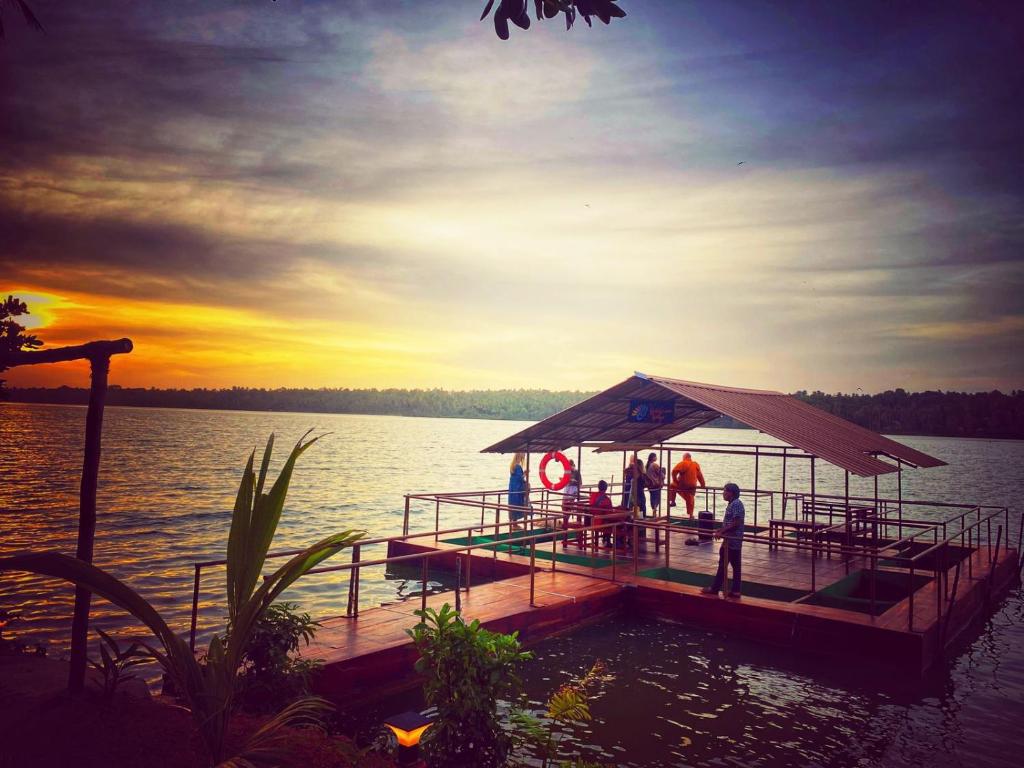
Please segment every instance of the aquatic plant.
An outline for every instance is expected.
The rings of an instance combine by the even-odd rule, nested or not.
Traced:
[[[516,666],[533,655],[521,650],[518,633],[504,634],[483,629],[477,619],[467,624],[447,602],[439,611],[428,609],[416,612],[422,621],[408,632],[420,654],[415,670],[425,676],[424,693],[426,703],[437,710],[434,725],[425,733],[422,748],[429,763],[454,768],[468,767],[493,768],[504,765],[512,745],[511,738],[502,725],[498,710],[498,700],[512,698],[521,690],[521,682],[516,673]]]
[[[0,558],[0,572],[18,570],[63,579],[83,586],[130,613],[152,631],[162,649],[142,644],[161,665],[189,708],[212,765],[240,768],[281,762],[273,745],[284,727],[317,720],[329,706],[322,698],[304,697],[287,705],[247,739],[235,757],[225,760],[225,739],[234,708],[241,665],[258,620],[281,593],[312,568],[364,536],[364,531],[349,530],[328,537],[291,558],[256,587],[279,522],[297,458],[319,438],[306,441],[309,431],[296,444],[271,489],[264,493],[274,438],[268,439],[258,476],[254,471],[255,450],[250,456],[237,493],[227,545],[226,589],[229,619],[226,633],[214,636],[201,663],[191,651],[187,642],[172,631],[154,607],[126,584],[100,568],[57,552],[23,552]]]
[[[322,660],[296,657],[295,653],[303,643],[308,646],[321,625],[304,612],[299,612],[297,603],[281,602],[271,605],[257,621],[243,655],[237,697],[242,708],[249,712],[264,713],[275,711],[280,705],[309,694],[309,686],[312,673],[322,665]]]
[[[89,664],[101,674],[101,679],[95,683],[99,687],[103,701],[112,701],[120,685],[135,677],[127,669],[151,661],[152,656],[137,643],[132,643],[123,651],[117,641],[102,630],[97,629],[101,642],[99,647],[100,653],[100,661],[89,659]]]
[[[598,684],[612,679],[602,660],[596,660],[584,676],[561,685],[548,699],[544,714],[517,709],[511,716],[517,741],[535,751],[541,760],[541,768],[555,764],[566,736],[565,727],[583,724],[592,719],[589,704],[591,690]],[[560,766],[579,766],[590,765],[577,758],[575,762],[563,761],[556,763]]]

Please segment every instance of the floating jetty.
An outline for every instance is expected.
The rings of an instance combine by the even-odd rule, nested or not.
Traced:
[[[518,520],[523,504],[510,505],[507,489],[407,494],[401,534],[357,543],[348,562],[313,570],[347,576],[348,608],[345,615],[323,620],[315,642],[303,653],[324,662],[316,684],[325,695],[379,695],[414,683],[415,650],[407,633],[418,621],[416,611],[450,602],[466,617],[499,632],[517,631],[526,646],[611,616],[653,618],[761,641],[794,652],[921,675],[943,660],[1020,579],[1021,524],[1012,547],[1009,508],[902,498],[902,471],[939,466],[944,462],[779,393],[714,386],[638,374],[616,386],[485,449],[489,452],[524,453],[527,477],[531,453],[553,455],[574,448],[581,471],[585,451],[622,452],[624,471],[630,454],[655,452],[666,469],[684,452],[750,456],[756,487],[742,490],[746,522],[740,599],[704,594],[719,564],[719,544],[711,538],[721,519],[718,492],[700,488],[695,503],[706,512],[704,522],[674,513],[662,495],[661,516],[644,516],[638,508],[591,508],[588,485],[571,496],[543,486],[529,489],[529,516]],[[359,584],[366,569],[418,568],[419,596],[362,610]],[[777,444],[700,444],[672,438],[725,414],[776,438]],[[843,495],[818,493],[816,471],[822,460],[846,473]],[[764,488],[756,481],[765,461],[782,462],[783,488]],[[786,464],[805,463],[810,487],[786,488]],[[849,474],[876,479],[872,496],[852,496],[849,491]],[[879,497],[877,476],[897,472],[897,498]],[[430,577],[455,574],[453,591],[430,594]],[[193,643],[201,570],[221,563],[196,563]],[[623,491],[621,481],[608,488],[614,499]]]

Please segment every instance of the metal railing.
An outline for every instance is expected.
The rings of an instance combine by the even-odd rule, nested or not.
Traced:
[[[691,535],[696,531],[671,524],[677,519],[668,514],[657,518],[624,517],[624,510],[593,509],[571,500],[567,506],[565,495],[542,488],[530,490],[532,513],[521,519],[510,519],[524,508],[503,503],[508,490],[491,490],[406,494],[401,535],[360,540],[351,547],[351,562],[309,570],[309,574],[349,572],[347,617],[358,618],[360,585],[364,569],[400,563],[422,562],[421,604],[425,607],[430,558],[455,557],[461,571],[455,594],[471,589],[473,552],[485,549],[494,560],[504,544],[514,545],[524,553],[529,545],[530,604],[535,606],[536,546],[552,541],[551,571],[557,570],[557,543],[573,536],[588,539],[592,562],[598,561],[597,532],[607,535],[613,542],[610,548],[610,581],[616,581],[625,556],[631,554],[634,575],[639,571],[641,537],[654,530],[654,559],[660,562],[663,537],[665,568],[670,568],[670,534]],[[746,544],[808,552],[810,595],[817,592],[817,561],[822,557],[842,556],[847,564],[863,557],[870,573],[870,610],[874,617],[876,606],[875,583],[880,559],[886,559],[908,569],[908,629],[913,631],[915,574],[931,571],[936,588],[936,611],[939,618],[951,607],[960,579],[960,564],[966,559],[969,578],[973,577],[973,553],[982,546],[982,528],[991,542],[992,522],[1003,516],[1003,524],[998,526],[996,552],[988,546],[986,566],[994,570],[1001,540],[1009,538],[1009,509],[1001,507],[902,500],[898,509],[883,498],[872,508],[864,505],[873,499],[816,495],[813,506],[804,494],[763,489],[751,492],[771,499],[769,509],[775,509],[775,495],[793,500],[794,520],[828,520],[791,539],[754,532],[743,537]],[[448,534],[466,534],[467,543],[412,554],[362,560],[366,547],[434,538],[435,543]],[[202,570],[227,564],[225,559],[194,562],[193,600],[189,637],[190,647],[195,648]],[[410,532],[411,503],[433,503],[434,525],[430,530]],[[917,508],[921,506],[960,510],[957,514],[940,521],[905,517],[903,507]],[[479,521],[440,528],[442,511],[480,509]],[[868,510],[860,521],[871,528],[871,536],[850,537],[846,512],[851,509]],[[952,596],[948,588],[950,549],[957,542],[971,552],[956,562]],[[292,556],[304,550],[292,549],[269,553],[267,559]],[[519,523],[546,526],[540,533],[516,530]],[[919,552],[907,554],[930,533],[932,541]],[[586,522],[569,528],[568,517],[582,517]],[[923,568],[922,559],[932,556],[932,568]],[[588,576],[603,579],[594,566]],[[1021,534],[1019,530],[1017,552],[1020,559]],[[613,522],[594,522],[615,515]],[[492,512],[494,521],[485,519]]]

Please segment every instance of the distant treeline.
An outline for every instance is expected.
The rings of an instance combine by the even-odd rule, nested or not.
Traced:
[[[107,400],[110,405],[204,409],[343,413],[537,421],[591,396],[592,392],[511,389],[505,390],[451,391],[436,389],[262,389],[237,387],[229,389],[150,389],[110,387]],[[969,437],[1024,438],[1024,391],[977,393],[935,392],[909,393],[899,389],[873,395],[856,395],[797,392],[795,396],[819,408],[881,433]],[[88,389],[61,387],[57,388],[13,388],[6,391],[9,400],[17,402],[63,404],[87,404]],[[712,424],[717,427],[741,427],[745,425],[724,416]]]

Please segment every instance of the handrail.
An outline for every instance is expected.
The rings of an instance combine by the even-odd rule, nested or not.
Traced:
[[[816,587],[816,560],[822,555],[869,559],[872,579],[872,612],[874,616],[874,576],[881,556],[908,568],[911,585],[908,627],[913,629],[914,573],[924,558],[935,554],[936,594],[946,594],[946,569],[939,570],[946,548],[957,541],[971,548],[982,545],[982,525],[988,525],[988,557],[991,565],[991,522],[1001,514],[1006,516],[1005,531],[1009,531],[1009,507],[821,494],[755,488],[744,493],[749,497],[771,497],[774,512],[774,497],[790,500],[812,518],[828,517],[830,525],[813,531],[809,539],[789,540],[747,532],[743,540],[755,545],[809,550],[812,592]],[[470,554],[477,548],[491,549],[497,558],[499,539],[474,544],[474,533],[513,531],[519,521],[502,520],[501,512],[524,512],[523,506],[502,503],[508,489],[407,494],[402,534],[358,541],[353,548],[353,562],[313,569],[308,573],[355,572],[355,581],[350,583],[349,604],[357,617],[359,572],[363,568],[422,559],[440,556]],[[529,526],[544,525],[557,530],[511,537],[506,541],[529,546],[535,551],[537,541],[550,537],[553,543],[569,532],[554,525],[567,514],[588,514],[585,502],[565,507],[566,495],[539,487],[530,489]],[[409,541],[467,532],[470,544],[407,555],[361,560],[362,548],[399,541]],[[571,531],[592,533],[617,528],[631,530],[635,549],[638,545],[640,530],[665,530],[665,566],[669,566],[669,532],[690,535],[694,532],[671,527],[671,513],[657,519],[636,518],[574,527]],[[853,508],[868,510],[861,520],[869,525],[867,539],[849,539],[838,542],[827,536],[846,529],[848,521],[841,518]],[[409,531],[410,501],[434,501],[435,524],[431,530],[415,532]],[[441,506],[480,510],[480,522],[440,528]],[[227,565],[225,558],[193,563],[195,574],[190,644],[194,646],[198,613],[201,571],[205,568]],[[957,510],[951,517],[940,520],[905,517],[901,508],[899,517],[892,516],[899,504],[909,508],[922,507]],[[884,550],[904,550],[930,531],[935,535],[935,542],[914,555]],[[267,559],[292,556],[305,550],[300,548],[269,552]],[[615,581],[619,554],[613,546],[611,580]],[[901,534],[895,541],[884,537],[896,526]],[[494,522],[484,522],[484,512],[494,511]],[[531,583],[536,569],[535,556],[531,558]],[[951,534],[947,531],[959,521],[959,530]],[[551,571],[556,568],[557,557],[551,557]],[[973,557],[966,562],[970,577]],[[705,499],[715,491],[704,488]],[[611,483],[608,488],[621,487],[624,483]],[[592,553],[597,554],[595,534]],[[841,522],[831,523],[837,514]],[[639,559],[634,556],[634,571]]]

